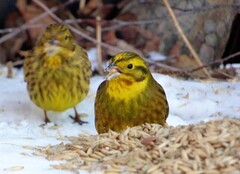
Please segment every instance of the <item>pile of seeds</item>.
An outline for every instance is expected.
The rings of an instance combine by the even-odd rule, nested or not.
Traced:
[[[82,169],[92,171],[104,171],[104,173],[189,173],[193,174],[204,173],[238,173],[240,170],[240,119],[228,119],[230,118],[194,125],[163,128],[159,125],[153,124],[147,124],[127,129],[121,133],[111,132],[99,135],[91,136],[68,137],[71,143],[52,146],[37,148],[35,154],[44,156],[47,160],[64,160],[61,164],[51,166],[57,169],[69,170],[77,173],[78,169]]]

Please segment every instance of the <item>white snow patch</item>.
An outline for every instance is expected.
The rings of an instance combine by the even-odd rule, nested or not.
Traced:
[[[80,134],[97,134],[94,124],[94,102],[97,89],[99,85],[105,78],[100,76],[94,76],[91,80],[91,88],[86,99],[77,106],[79,112],[89,115],[83,119],[89,123],[82,126],[74,123],[69,117],[73,112],[73,108],[61,113],[48,112],[51,120],[54,123],[49,124],[43,128],[39,126],[44,123],[43,111],[32,103],[29,98],[26,88],[26,83],[24,82],[22,70],[14,70],[15,77],[11,79],[6,78],[6,67],[0,67],[0,151],[2,159],[0,163],[0,173],[8,173],[14,167],[19,166],[23,168],[15,173],[27,174],[36,173],[61,174],[67,174],[71,172],[53,169],[49,166],[52,164],[57,164],[62,162],[48,161],[44,158],[33,155],[33,151],[25,149],[21,146],[31,146],[35,147],[58,144],[64,141],[60,137],[67,136],[77,136]],[[167,120],[168,124],[173,126],[193,124],[204,121],[226,117],[235,117],[240,118],[240,82],[211,82],[187,81],[181,80],[164,75],[157,74],[153,74],[155,79],[162,85],[165,90],[169,103],[170,109],[170,113]],[[96,59],[96,54],[90,51],[89,56]],[[55,122],[59,127],[54,126]],[[88,173],[82,171],[80,173]]]

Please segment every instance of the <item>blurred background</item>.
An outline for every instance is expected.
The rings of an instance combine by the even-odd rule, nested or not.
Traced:
[[[5,65],[11,61],[15,67],[21,67],[24,59],[28,51],[32,49],[36,40],[41,34],[47,25],[58,22],[73,26],[79,32],[73,32],[74,36],[82,47],[88,50],[95,48],[102,49],[97,53],[100,59],[99,63],[107,61],[112,56],[120,51],[131,51],[136,52],[145,57],[149,65],[152,70],[161,73],[185,77],[204,78],[208,77],[187,47],[175,26],[173,21],[166,8],[166,4],[161,0],[50,0],[0,0],[0,64]],[[199,57],[200,61],[204,64],[211,77],[223,79],[233,78],[236,74],[236,69],[233,65],[228,68],[224,68],[227,64],[240,63],[240,43],[240,0],[190,0],[167,0],[189,42]],[[95,73],[101,73],[100,66],[95,69]],[[103,44],[96,44],[101,41]]]

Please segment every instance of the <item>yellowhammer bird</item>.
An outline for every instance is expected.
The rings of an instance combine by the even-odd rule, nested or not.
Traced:
[[[135,53],[128,52],[124,52],[116,55],[110,60],[110,64],[107,69],[108,75],[107,80],[101,83],[97,91],[95,103],[95,125],[98,133],[104,133],[109,131],[109,129],[118,132],[129,127],[140,125],[146,122],[149,123],[157,123],[166,126],[166,121],[169,110],[168,104],[165,93],[161,85],[155,81],[143,59]]]
[[[50,121],[47,115],[47,111],[63,111],[69,108],[73,107],[75,112],[75,117],[71,117],[80,124],[85,123],[80,118],[75,106],[84,99],[88,92],[91,74],[91,64],[89,60],[85,49],[79,46],[68,29],[68,28],[60,24],[50,24],[42,35],[38,40],[34,48],[28,57],[26,57],[24,64],[24,70],[25,80],[27,83],[27,89],[31,99],[36,105],[44,110],[45,118],[45,123],[50,122]]]

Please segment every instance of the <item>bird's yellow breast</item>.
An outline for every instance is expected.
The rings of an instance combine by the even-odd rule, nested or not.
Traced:
[[[44,46],[43,50],[46,54],[44,58],[44,62],[43,66],[48,68],[55,69],[59,67],[63,63],[62,60],[62,56],[69,57],[70,57],[74,54],[71,51],[65,48],[54,45],[51,45],[47,43]]]
[[[62,85],[59,85],[57,86],[52,83],[50,86],[54,88],[56,90],[49,91],[51,90],[45,90],[43,91],[44,99],[40,99],[36,100],[36,104],[41,107],[47,110],[59,111],[63,111],[71,107],[76,105],[83,97],[76,95],[74,96],[69,93],[70,92],[69,89],[65,89],[67,88]],[[78,92],[77,89],[70,89],[75,92],[74,93]]]
[[[144,92],[145,89],[147,85],[147,79],[144,80],[139,82],[131,81],[130,79],[126,78],[122,77],[124,78],[118,78],[107,81],[107,91],[108,95],[113,98],[127,101],[132,99],[134,98],[141,93]]]
[[[50,69],[55,69],[59,67],[61,64],[62,66],[62,60],[60,56],[58,55],[53,55],[55,56],[45,58],[45,60],[43,66],[43,67],[52,68]]]
[[[47,84],[44,82],[39,85],[40,86],[35,86],[35,90],[33,91],[37,91],[36,95],[30,93],[32,99],[36,105],[46,110],[59,111],[63,111],[78,104],[86,95],[86,93],[81,93],[77,87],[78,86],[72,86],[68,83],[64,84],[58,84],[53,81],[51,81]],[[46,86],[48,87],[46,89],[45,85]]]

